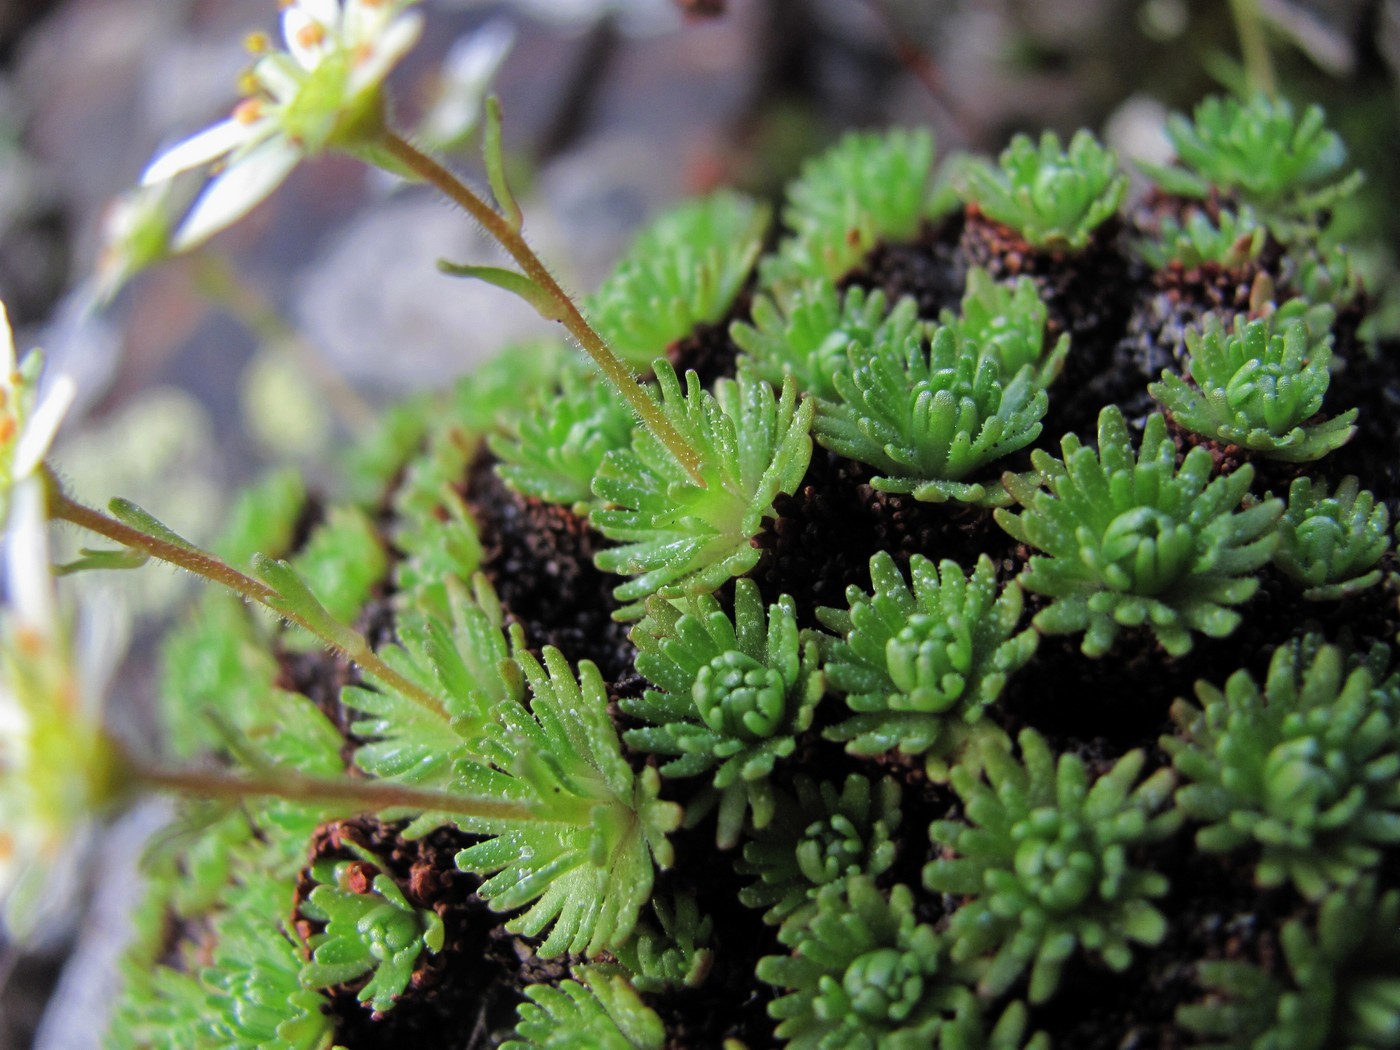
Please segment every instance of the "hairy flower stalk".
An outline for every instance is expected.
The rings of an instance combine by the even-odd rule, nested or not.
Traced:
[[[7,602],[0,617],[0,902],[4,928],[21,940],[35,929],[73,875],[74,846],[91,822],[113,812],[140,791],[172,791],[189,797],[238,802],[261,796],[323,806],[342,812],[433,811],[477,819],[531,821],[538,808],[526,802],[461,792],[423,790],[390,782],[307,776],[290,770],[245,774],[216,770],[176,770],[153,765],[123,748],[105,731],[101,715],[103,688],[124,647],[120,616],[107,606],[90,611],[79,633],[59,614],[47,544],[43,483],[32,476],[14,491],[14,513],[7,532]]]
[[[147,527],[141,528],[89,508],[67,496],[51,473],[47,477],[49,515],[92,531],[149,557],[153,557],[227,587],[245,599],[261,604],[306,630],[359,665],[370,675],[391,685],[446,721],[447,716],[440,699],[400,674],[378,657],[366,639],[349,627],[333,620],[303,585],[298,589],[306,593],[285,593],[295,574],[265,558],[260,569],[278,575],[283,587],[272,586],[243,574],[184,540],[136,508],[126,505],[126,513]]]

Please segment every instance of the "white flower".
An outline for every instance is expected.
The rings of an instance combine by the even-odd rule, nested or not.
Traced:
[[[44,480],[32,475],[15,487],[5,536],[7,601],[0,624],[0,919],[11,938],[24,941],[43,924],[53,910],[66,904],[74,888],[77,857],[93,820],[121,800],[124,783],[120,755],[101,725],[100,696],[125,644],[124,622],[110,602],[94,609],[75,647],[71,631],[57,614],[47,541]]]
[[[165,260],[172,253],[171,240],[177,215],[176,180],[168,179],[150,186],[141,186],[123,193],[108,202],[101,220],[101,246],[96,266],[94,295],[99,303],[109,303],[124,284],[140,272]],[[178,198],[188,205],[188,194]]]
[[[60,424],[76,393],[75,383],[68,376],[59,376],[53,379],[42,397],[37,396],[43,355],[33,350],[19,362],[5,306],[0,302],[0,521],[3,519],[11,488],[36,472],[46,455]]]
[[[282,13],[282,29],[286,50],[263,53],[250,73],[247,94],[229,118],[181,142],[154,160],[142,176],[143,185],[155,185],[193,168],[224,160],[223,170],[211,181],[176,233],[171,246],[176,252],[191,248],[236,221],[269,195],[302,159],[330,148],[351,149],[372,145],[382,129],[381,85],[388,73],[417,40],[422,24],[418,14],[403,12],[417,0],[293,0]]]
[[[433,150],[450,150],[463,144],[479,122],[483,102],[491,82],[514,43],[517,32],[508,21],[498,18],[459,38],[449,50],[443,62],[436,95],[416,129],[415,138]]]

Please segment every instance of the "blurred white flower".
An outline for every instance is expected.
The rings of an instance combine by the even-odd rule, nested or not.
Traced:
[[[76,393],[74,382],[67,375],[53,378],[41,398],[38,393],[43,354],[33,350],[19,361],[5,306],[0,302],[0,522],[4,519],[11,489],[35,473],[47,454],[58,428]]]
[[[188,203],[188,196],[181,198],[175,191],[177,180],[167,179],[149,186],[138,186],[119,195],[108,202],[101,219],[101,245],[96,263],[93,293],[98,304],[109,303],[122,286],[142,271],[163,261],[172,254],[171,244],[175,222],[182,204]]]
[[[117,606],[107,603],[94,607],[75,643],[72,632],[57,612],[47,541],[44,480],[31,475],[15,487],[5,536],[6,604],[0,615],[0,920],[11,939],[25,941],[58,909],[68,905],[76,884],[77,862],[93,821],[121,799],[125,781],[122,758],[101,725],[101,695],[125,645],[124,621]]]
[[[682,22],[675,0],[510,0],[510,5],[537,21],[567,25],[586,24],[607,17],[615,18],[621,30],[629,36],[642,37],[675,30]],[[498,6],[498,0],[450,0],[460,7]]]
[[[194,246],[238,220],[272,192],[303,158],[331,148],[353,149],[372,146],[381,131],[383,115],[382,82],[393,67],[415,43],[423,26],[419,14],[405,11],[417,0],[293,0],[282,13],[282,31],[286,50],[272,50],[264,38],[251,43],[261,55],[248,75],[245,96],[228,119],[199,132],[157,157],[144,172],[142,185],[153,186],[186,171],[222,160],[224,166],[205,189],[174,235],[171,250],[182,251]]]
[[[516,38],[515,28],[505,19],[493,19],[472,32],[461,36],[449,50],[443,61],[435,96],[416,129],[415,138],[429,149],[441,151],[451,150],[462,145],[478,125],[490,85]]]

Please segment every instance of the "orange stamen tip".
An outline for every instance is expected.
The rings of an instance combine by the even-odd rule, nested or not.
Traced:
[[[312,23],[302,27],[296,34],[297,43],[304,48],[310,48],[318,45],[324,41],[326,36],[325,29],[318,23]]]
[[[373,46],[368,43],[359,43],[355,49],[352,58],[352,62],[356,65],[361,65],[367,61],[373,56],[374,50]]]
[[[0,417],[0,444],[8,443],[17,431],[17,424],[14,416],[7,414]]]
[[[262,114],[262,102],[257,99],[245,99],[234,109],[233,118],[240,123],[251,124],[258,120]]]

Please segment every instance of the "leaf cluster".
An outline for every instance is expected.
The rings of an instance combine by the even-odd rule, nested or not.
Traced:
[[[1142,239],[1137,245],[1138,252],[1149,265],[1158,270],[1174,265],[1189,271],[1205,265],[1217,266],[1226,270],[1238,270],[1257,259],[1269,238],[1267,228],[1247,205],[1234,210],[1220,209],[1214,222],[1203,208],[1191,209],[1183,223],[1172,215],[1163,216],[1155,237]]]
[[[1034,280],[1023,276],[1008,284],[998,283],[983,267],[969,269],[958,315],[947,309],[940,314],[940,323],[953,329],[960,340],[997,356],[1003,380],[1014,378],[1023,366],[1034,366],[1036,384],[1047,388],[1060,373],[1069,350],[1069,334],[1062,333],[1047,353],[1045,344],[1048,309]]]
[[[790,288],[756,297],[752,309],[752,323],[736,322],[731,328],[731,338],[745,354],[743,361],[754,373],[775,386],[781,386],[789,373],[796,379],[800,392],[832,402],[838,395],[831,377],[847,365],[847,349],[851,344],[900,343],[910,334],[921,329],[914,300],[906,298],[890,308],[882,292],[853,287],[841,293],[829,279],[810,279]]]
[[[301,915],[324,924],[324,929],[308,940],[311,957],[300,973],[305,988],[325,988],[373,974],[356,995],[359,1001],[369,1003],[378,1014],[388,1011],[406,988],[422,951],[440,952],[445,934],[442,918],[430,909],[413,909],[392,877],[378,872],[363,890],[356,888],[355,880],[363,881],[368,872],[363,861],[322,861],[312,866],[312,879],[317,883],[300,906]]]
[[[736,580],[732,620],[711,595],[693,597],[674,604],[657,598],[647,603],[648,614],[630,635],[638,648],[637,670],[660,689],[647,689],[641,698],[625,698],[620,702],[625,713],[651,724],[625,733],[626,744],[639,750],[673,757],[659,767],[663,777],[688,777],[714,770],[710,782],[718,803],[717,845],[727,849],[737,843],[746,811],[751,811],[754,827],[763,828],[772,817],[775,797],[768,779],[778,761],[794,752],[797,736],[810,727],[816,705],[826,689],[814,640],[801,640],[793,600],[786,595],[764,615],[756,584],[747,579]],[[703,801],[689,810],[692,821],[706,807]]]
[[[895,781],[887,776],[876,783],[853,773],[840,785],[803,776],[796,777],[791,794],[781,793],[773,820],[765,827],[751,831],[735,870],[758,878],[739,892],[739,900],[748,907],[765,908],[763,920],[773,926],[789,920],[802,921],[814,911],[817,893],[822,887],[854,874],[876,877],[891,868],[896,856],[895,835],[901,823],[900,788]]]
[[[585,306],[596,328],[623,360],[635,367],[646,367],[671,344],[691,334],[698,325],[718,323],[728,311],[751,272],[762,247],[769,218],[767,210],[750,199],[730,191],[720,191],[670,210],[645,229]]]
[[[1400,891],[1381,892],[1371,878],[1347,891],[1330,894],[1319,906],[1315,931],[1302,918],[1288,921],[1281,932],[1283,967],[1265,969],[1239,960],[1209,960],[1197,965],[1198,980],[1210,993],[1206,1000],[1182,1006],[1177,1011],[1177,1022],[1197,1037],[1203,1050],[1319,1050],[1343,1046],[1360,1050],[1387,1050],[1397,1045],[1396,1019],[1400,1012]]]
[[[890,554],[882,551],[870,560],[873,593],[867,594],[852,586],[848,591],[849,610],[823,609],[818,613],[824,625],[837,636],[824,642],[824,665],[833,689],[844,697],[852,716],[824,731],[828,738],[846,742],[850,752],[868,756],[895,749],[910,755],[929,754],[930,761],[952,759],[965,746],[988,705],[998,697],[1009,676],[1028,662],[1035,650],[1037,635],[1029,627],[1016,634],[1022,611],[1022,594],[1016,582],[999,590],[992,561],[983,554],[969,577],[950,559],[937,565],[917,553],[910,557],[910,588]]]
[[[1200,850],[1219,852],[1250,846],[1260,850],[1255,877],[1263,887],[1290,883],[1309,899],[1321,899],[1332,887],[1350,885],[1380,862],[1380,848],[1400,842],[1400,746],[1397,741],[1396,689],[1378,689],[1374,671],[1363,665],[1347,670],[1341,651],[1312,637],[1276,649],[1262,691],[1246,670],[1232,674],[1222,690],[1203,682],[1197,684],[1198,705],[1180,699],[1171,711],[1182,733],[1161,740],[1187,784],[1178,793],[1178,807],[1203,825],[1195,839]]]
[[[935,151],[933,135],[926,131],[897,130],[883,133],[849,133],[835,147],[804,164],[798,179],[789,187],[781,218],[791,234],[782,241],[775,257],[759,266],[765,284],[781,286],[818,276],[836,280],[858,264],[881,239],[909,240],[932,207],[930,183]]]
[[[1269,560],[1278,541],[1273,526],[1283,510],[1282,500],[1270,499],[1241,508],[1254,473],[1248,465],[1213,479],[1211,454],[1199,447],[1189,450],[1179,468],[1163,416],[1149,415],[1136,455],[1120,409],[1110,405],[1099,414],[1098,451],[1082,445],[1073,433],[1062,440],[1063,460],[1036,450],[1031,459],[1046,488],[1008,474],[1007,485],[1024,510],[1019,516],[998,509],[996,519],[1014,538],[1037,549],[1019,580],[1024,588],[1053,599],[1034,619],[1036,628],[1047,634],[1084,632],[1083,652],[1096,657],[1107,653],[1123,627],[1149,629],[1169,654],[1179,655],[1192,649],[1192,630],[1220,638],[1234,631],[1241,617],[1233,608],[1248,599],[1260,585],[1252,574]]]
[[[933,927],[916,919],[913,895],[907,886],[896,885],[886,897],[869,877],[857,875],[827,885],[819,892],[816,913],[809,922],[785,924],[778,937],[793,950],[789,956],[765,956],[756,968],[759,979],[787,991],[769,1006],[770,1015],[779,1021],[775,1034],[790,1047],[832,1050],[864,1041],[869,1045],[912,1048],[932,1045],[950,996],[934,984],[948,966],[944,947]]]
[[[972,161],[962,170],[959,190],[966,202],[975,203],[986,216],[1018,232],[1031,246],[1049,250],[1080,251],[1087,246],[1095,230],[1118,211],[1128,187],[1128,176],[1121,171],[1115,152],[1103,147],[1091,133],[1080,130],[1063,149],[1057,134],[1046,131],[1037,145],[1028,135],[1016,135],[994,166],[984,161]]]
[[[909,493],[921,501],[993,502],[1005,495],[997,487],[966,479],[975,471],[1031,443],[1039,435],[1048,400],[1029,364],[1004,380],[999,354],[962,341],[950,327],[938,326],[926,342],[921,332],[882,330],[871,344],[851,343],[846,368],[832,376],[839,402],[822,402],[814,428],[819,441],[834,452],[873,466],[879,473],[871,486],[882,491]]]
[[[1324,112],[1316,105],[1308,105],[1299,115],[1290,101],[1257,93],[1245,100],[1211,95],[1201,102],[1190,120],[1178,113],[1168,118],[1166,131],[1183,168],[1143,166],[1164,190],[1187,196],[1206,197],[1213,188],[1269,212],[1298,215],[1330,207],[1354,191],[1361,181],[1358,175],[1342,176],[1347,152],[1338,134],[1326,127]]]
[[[566,979],[557,985],[533,984],[524,991],[528,1001],[521,1004],[514,1038],[501,1045],[503,1050],[664,1050],[666,1035],[661,1019],[641,999],[626,977],[609,966],[592,965],[577,967],[574,979]]]
[[[481,763],[459,768],[456,775],[465,795],[529,803],[534,811],[529,818],[460,817],[457,822],[464,830],[491,837],[458,853],[457,864],[462,870],[489,876],[476,892],[497,911],[526,909],[505,924],[510,931],[534,936],[550,929],[538,952],[545,957],[571,951],[595,954],[625,943],[651,893],[655,866],[669,867],[673,853],[666,835],[680,823],[680,807],[658,799],[659,779],[652,767],[635,774],[621,752],[621,744],[607,712],[607,694],[596,667],[584,660],[577,678],[557,649],[545,648],[543,666],[525,651],[517,638],[515,658],[529,683],[530,704],[502,704],[475,747]]]
[[[1320,410],[1330,381],[1330,334],[1320,338],[1312,334],[1303,319],[1279,324],[1268,318],[1250,321],[1237,317],[1233,332],[1227,333],[1217,317],[1208,314],[1201,330],[1187,331],[1189,382],[1168,370],[1148,389],[1179,426],[1205,437],[1252,451],[1265,457],[1290,462],[1314,461],[1343,445],[1355,432],[1355,408],[1322,422],[1308,423]]]
[[[1278,523],[1279,545],[1273,561],[1288,577],[1304,587],[1303,597],[1310,600],[1335,600],[1369,588],[1380,581],[1381,569],[1374,567],[1390,547],[1389,510],[1368,490],[1360,489],[1356,476],[1345,476],[1330,494],[1326,483],[1304,476],[1291,482],[1286,508]]]
[[[995,741],[982,744],[986,783],[962,766],[953,768],[952,782],[964,804],[967,821],[936,820],[929,829],[930,839],[947,852],[924,867],[924,883],[930,890],[967,897],[948,922],[952,960],[962,963],[995,953],[978,986],[986,996],[1004,993],[1029,965],[1031,1002],[1044,1002],[1055,992],[1063,965],[1078,948],[1095,953],[1114,971],[1124,971],[1132,960],[1132,943],[1155,945],[1167,934],[1167,920],[1152,902],[1169,889],[1165,875],[1133,866],[1133,848],[1169,838],[1181,824],[1182,814],[1169,806],[1175,779],[1170,769],[1160,769],[1138,782],[1146,759],[1141,749],[1127,754],[1091,783],[1083,759],[1066,752],[1056,762],[1043,737],[1028,728],[1019,735],[1020,762]]]
[[[577,368],[561,370],[559,383],[531,396],[525,408],[503,421],[502,430],[488,434],[488,446],[498,461],[495,470],[511,487],[525,496],[573,507],[576,513],[584,512],[593,501],[592,482],[607,452],[627,447],[636,422],[630,411],[597,376]]]
[[[760,553],[750,542],[767,518],[775,516],[773,501],[779,494],[796,492],[810,462],[812,402],[798,402],[795,384],[786,381],[779,396],[760,378],[742,370],[735,380],[720,380],[713,394],[702,389],[694,372],[687,373],[684,393],[673,369],[662,361],[656,362],[663,414],[700,455],[704,488],[695,483],[662,443],[648,430],[637,429],[630,448],[607,452],[592,486],[595,494],[605,505],[591,512],[590,523],[618,545],[602,550],[594,561],[605,571],[636,577],[615,588],[617,599],[629,604],[616,615],[634,620],[643,613],[641,599],[653,593],[669,598],[712,591],[730,578],[745,573],[757,563]]]

